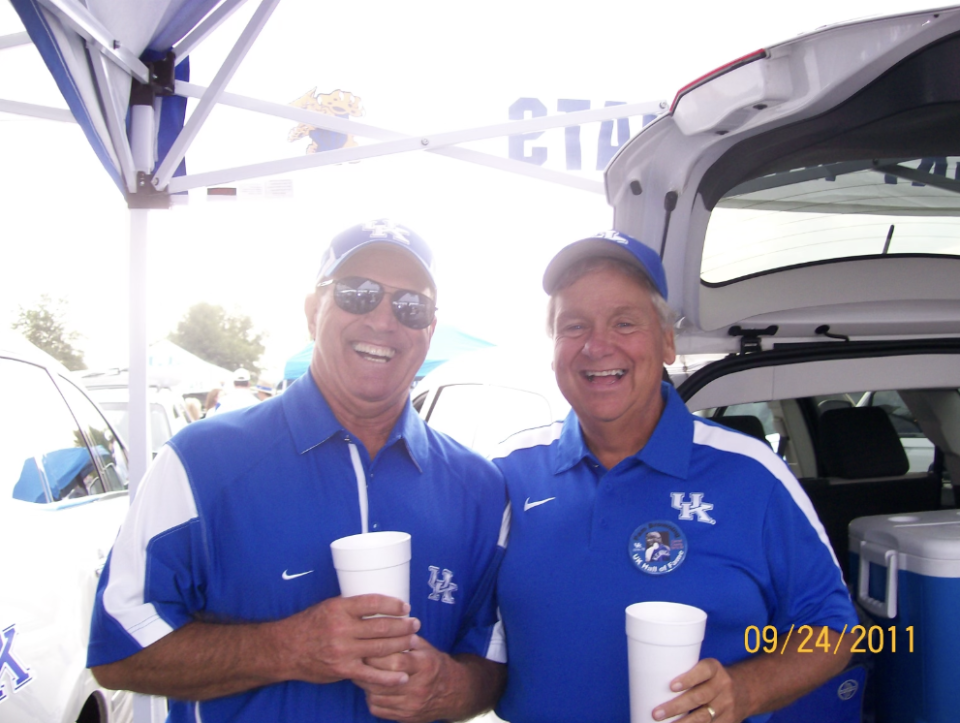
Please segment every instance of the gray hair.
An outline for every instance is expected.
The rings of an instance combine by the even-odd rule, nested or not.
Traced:
[[[620,259],[606,256],[590,256],[573,263],[561,274],[549,299],[547,310],[547,334],[552,338],[555,334],[556,299],[559,293],[590,273],[600,270],[614,270],[635,281],[648,292],[657,314],[660,325],[664,331],[671,329],[677,318],[676,313],[654,286],[647,274],[637,266]]]

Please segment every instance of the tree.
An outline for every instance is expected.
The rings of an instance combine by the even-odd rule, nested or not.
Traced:
[[[20,306],[17,320],[12,324],[12,328],[20,333],[32,343],[55,358],[71,371],[85,369],[85,364],[82,352],[74,348],[73,344],[79,337],[78,333],[66,330],[63,320],[65,300],[61,298],[54,303],[47,294],[43,294],[35,308],[26,309]]]
[[[192,305],[178,325],[176,331],[168,335],[169,340],[204,360],[233,371],[240,367],[247,368],[255,377],[261,370],[257,363],[265,350],[262,333],[253,334],[253,325],[249,316],[237,314],[231,316],[222,306],[206,303]]]

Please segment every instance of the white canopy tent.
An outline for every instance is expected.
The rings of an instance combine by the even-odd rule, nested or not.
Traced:
[[[0,112],[79,123],[98,158],[128,202],[130,238],[130,274],[131,486],[133,492],[148,463],[146,384],[147,350],[145,277],[149,209],[168,208],[174,195],[193,189],[368,158],[414,152],[428,152],[597,194],[604,192],[600,181],[463,147],[467,142],[658,113],[666,106],[661,102],[624,104],[438,133],[410,135],[318,112],[225,92],[228,84],[277,7],[279,0],[260,0],[208,87],[189,83],[189,55],[246,2],[242,0],[88,0],[85,6],[75,0],[11,0],[27,32],[0,37],[0,50],[34,42],[69,106],[69,114],[61,109],[0,99]],[[217,105],[266,114],[334,132],[370,138],[377,142],[189,175],[183,159]],[[197,101],[188,117],[186,99]]]

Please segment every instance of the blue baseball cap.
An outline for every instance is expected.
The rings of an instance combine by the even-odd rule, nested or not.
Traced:
[[[667,285],[665,272],[658,254],[652,249],[633,238],[615,230],[608,230],[569,244],[556,254],[546,268],[543,278],[543,288],[549,294],[553,294],[563,273],[575,262],[588,257],[608,257],[622,260],[635,266],[642,270],[662,297],[667,300]]]
[[[436,285],[433,275],[433,253],[425,241],[412,230],[389,219],[377,219],[372,221],[354,226],[340,233],[334,237],[323,257],[316,281],[317,283],[332,276],[344,261],[363,249],[376,245],[391,245],[406,250],[421,264],[435,290]]]

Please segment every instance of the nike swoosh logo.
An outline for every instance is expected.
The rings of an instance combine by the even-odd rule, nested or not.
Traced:
[[[524,513],[530,509],[546,503],[557,498],[552,497],[537,501],[531,502],[529,497],[525,500],[524,509]]]
[[[286,581],[286,580],[290,580],[304,576],[313,572],[313,570],[308,571],[294,574],[290,574],[285,570],[282,574],[282,579]]]

